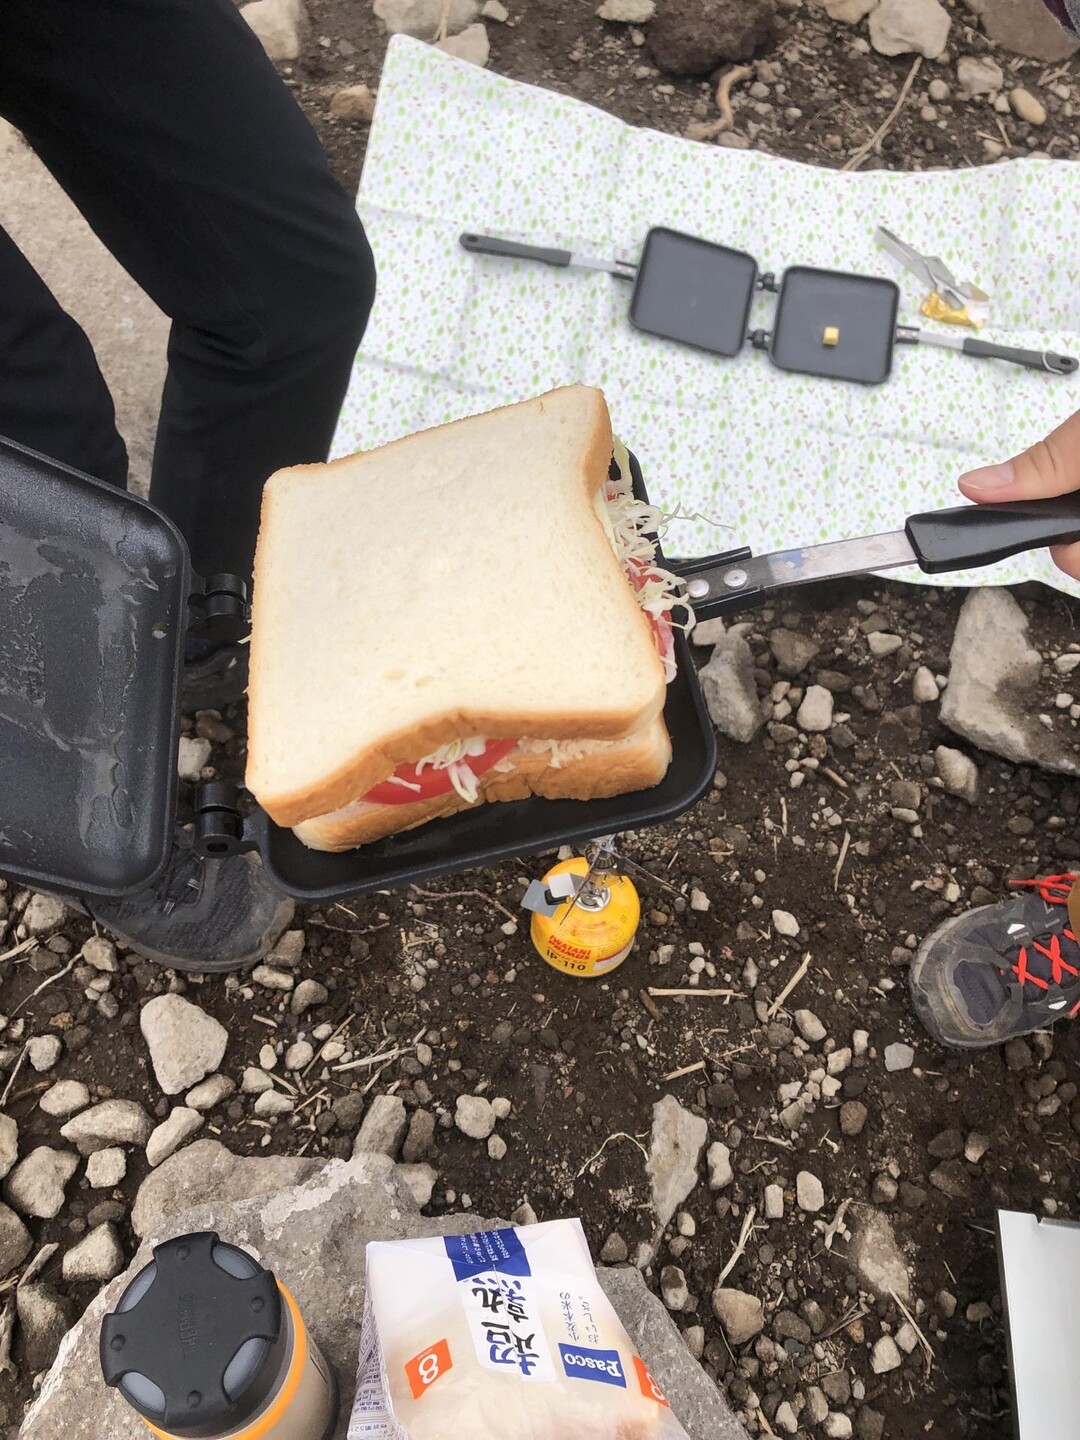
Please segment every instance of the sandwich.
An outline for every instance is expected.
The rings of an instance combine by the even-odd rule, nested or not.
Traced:
[[[672,756],[663,714],[667,681],[674,675],[674,626],[680,581],[656,566],[657,510],[633,498],[626,449],[614,438],[603,394],[573,385],[526,402],[442,426],[324,465],[298,466],[276,473],[265,487],[255,566],[250,665],[248,787],[270,817],[313,848],[340,852],[487,802],[520,800],[532,795],[587,801],[649,788],[663,780]]]

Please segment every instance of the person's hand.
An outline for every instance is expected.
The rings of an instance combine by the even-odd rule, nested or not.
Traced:
[[[971,471],[959,480],[960,490],[970,499],[979,503],[1000,502],[1057,496],[1080,489],[1080,412],[1076,412],[1045,439],[1002,464]],[[1052,548],[1051,552],[1058,567],[1075,579],[1080,579],[1080,543]]]

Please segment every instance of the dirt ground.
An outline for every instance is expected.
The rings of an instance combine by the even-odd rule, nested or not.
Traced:
[[[581,983],[548,969],[529,946],[519,898],[539,864],[523,861],[414,890],[298,914],[307,942],[300,973],[327,986],[327,1003],[297,1019],[286,994],[240,979],[173,977],[121,954],[111,1019],[61,967],[90,931],[76,921],[51,949],[4,965],[2,1010],[65,1042],[55,1073],[17,1078],[7,1103],[20,1128],[20,1147],[56,1143],[56,1126],[35,1104],[55,1078],[81,1079],[96,1098],[131,1097],[159,1118],[169,1110],[149,1071],[137,1013],[150,994],[180,988],[231,1033],[224,1071],[238,1080],[262,1048],[329,1026],[364,1065],[315,1072],[299,1086],[309,1104],[284,1121],[256,1121],[240,1094],[210,1114],[205,1130],[239,1152],[349,1155],[358,1118],[339,1105],[345,1095],[389,1090],[438,1115],[432,1214],[462,1208],[508,1217],[526,1201],[541,1219],[580,1214],[595,1252],[633,1254],[651,1232],[644,1158],[654,1101],[668,1093],[709,1120],[710,1139],[730,1146],[734,1180],[716,1192],[701,1180],[647,1275],[658,1290],[663,1267],[680,1266],[690,1294],[679,1327],[703,1326],[703,1361],[754,1434],[783,1434],[786,1404],[804,1435],[818,1433],[802,1405],[817,1386],[862,1440],[910,1440],[929,1433],[993,1440],[1008,1432],[1010,1407],[994,1228],[996,1206],[1080,1219],[1080,1107],[1076,1081],[1080,1034],[1066,1026],[1003,1052],[956,1054],[932,1044],[911,1013],[906,972],[914,946],[944,917],[1003,897],[1010,881],[1080,863],[1080,784],[977,754],[982,794],[975,808],[932,787],[934,748],[959,743],[911,693],[917,667],[945,676],[962,595],[867,583],[809,592],[749,619],[760,693],[782,682],[768,639],[780,624],[813,639],[819,652],[792,684],[827,683],[844,717],[807,745],[773,726],[745,747],[721,739],[717,780],[708,798],[678,823],[620,839],[624,853],[657,877],[641,883],[645,917],[634,954],[608,981]],[[839,166],[882,125],[911,69],[912,56],[887,59],[855,43],[864,34],[807,5],[780,10],[780,35],[763,57],[772,97],[763,113],[740,91],[736,127],[756,145],[792,158]],[[489,28],[494,71],[593,101],[628,121],[678,133],[713,113],[712,84],[658,75],[630,27],[605,24],[577,0],[533,0]],[[955,87],[955,54],[990,52],[970,7],[956,3],[951,63],[927,62],[874,163],[896,168],[987,163],[994,149],[1072,156],[1080,147],[1068,93],[1080,66],[996,58],[1045,101],[1050,117],[1040,132],[986,106],[931,106],[925,87],[938,75]],[[344,85],[377,82],[387,37],[362,0],[310,0],[313,28],[300,61],[282,68],[350,190],[356,186],[368,129],[329,117],[329,97]],[[873,1373],[870,1349],[906,1319],[889,1295],[868,1295],[826,1228],[846,1201],[849,1230],[872,1208],[889,1217],[912,1275],[911,1311],[927,1340],[890,1373]],[[122,1228],[146,1164],[137,1154],[117,1192],[74,1191],[59,1218],[33,1223],[35,1241],[63,1246],[106,1217]],[[725,1283],[763,1299],[766,1329],[754,1343],[729,1350],[709,1299],[752,1206],[757,1220]],[[1036,707],[1051,707],[1062,682],[1050,665],[1077,637],[1075,605],[1056,592],[1034,589],[1023,597],[1046,669]],[[512,1101],[500,1160],[452,1126],[456,1096],[473,1090]],[[839,1093],[793,1128],[781,1120],[780,1087],[804,1080],[849,1046]],[[221,773],[241,773],[243,713],[233,712],[212,762]],[[17,1385],[0,1380],[0,1422],[15,1427],[32,1385],[24,1367]],[[806,1170],[820,1179],[826,1202],[817,1216],[796,1205],[796,1175]],[[919,787],[918,824],[897,817],[896,783]],[[875,660],[865,638],[875,627],[903,638],[896,653]],[[883,1052],[897,1040],[914,1047],[913,1067],[887,1074]],[[840,1102],[860,1100],[868,1112],[858,1134],[841,1132]],[[785,1191],[784,1217],[763,1222],[763,1190],[776,1183]],[[792,1017],[805,1008],[819,1019],[825,1038],[803,1042]],[[769,918],[779,909],[797,918],[800,935],[783,940]],[[786,1004],[772,1005],[808,954],[811,961]],[[93,1292],[74,1287],[75,1311]],[[691,992],[653,997],[649,987]]]

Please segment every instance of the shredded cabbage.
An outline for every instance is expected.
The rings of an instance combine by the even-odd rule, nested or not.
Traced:
[[[693,612],[680,592],[685,584],[680,577],[655,565],[658,536],[672,517],[657,507],[637,500],[633,494],[628,454],[621,441],[614,437],[613,454],[620,473],[617,481],[609,477],[596,507],[614,551],[633,586],[640,607],[656,621],[666,621],[669,626],[690,630],[694,622]],[[425,767],[448,771],[453,788],[467,804],[475,804],[479,797],[479,780],[467,760],[483,755],[487,742],[484,737],[474,737],[444,745],[415,764],[418,775]],[[521,743],[521,749],[548,751],[551,768],[556,769],[583,753],[581,741],[535,740]],[[661,652],[668,683],[675,679],[676,667],[670,645]],[[510,773],[515,767],[508,756],[491,768],[498,773]],[[677,623],[671,616],[676,606],[686,611],[687,619]],[[394,782],[416,790],[421,788],[394,776]]]

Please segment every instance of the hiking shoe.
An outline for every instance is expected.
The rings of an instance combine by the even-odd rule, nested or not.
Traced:
[[[216,647],[203,653],[187,654],[183,669],[182,692],[182,711],[187,715],[206,709],[220,710],[241,700],[246,690],[248,675],[248,646],[236,644]]]
[[[1069,873],[1015,884],[1029,892],[996,905],[981,907],[949,920],[924,941],[911,964],[910,989],[917,1015],[933,1036],[946,1045],[968,1049],[992,1046],[1046,1027],[1080,1012],[1080,945],[1070,925],[1067,902],[1077,877]]]
[[[192,852],[190,835],[177,828],[169,861],[161,879],[149,890],[129,898],[83,897],[82,904],[94,919],[144,957],[174,969],[199,972],[222,972],[240,969],[263,958],[291,922],[294,903],[272,886],[255,855],[246,853],[214,859],[201,859]]]

